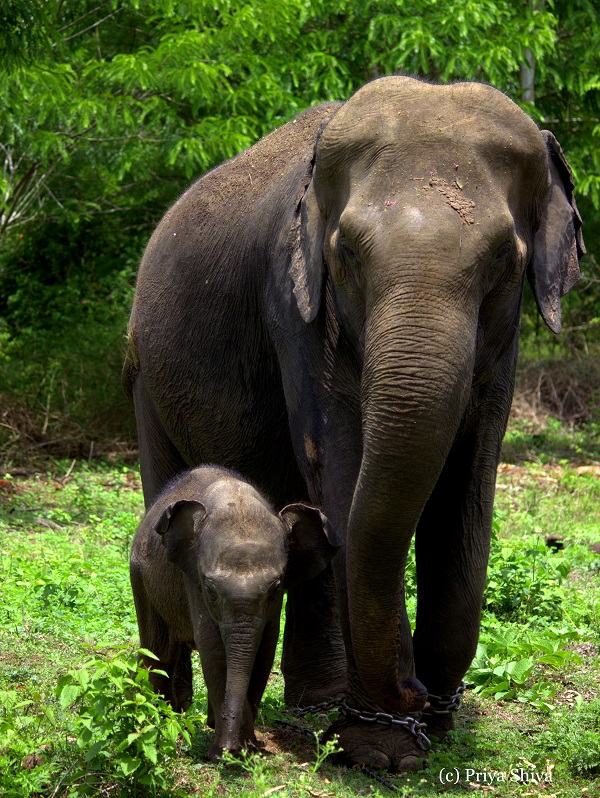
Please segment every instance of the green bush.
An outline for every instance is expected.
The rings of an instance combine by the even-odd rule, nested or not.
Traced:
[[[22,798],[32,795],[37,795],[51,783],[53,766],[48,760],[47,750],[52,748],[52,739],[57,729],[55,712],[52,706],[44,702],[39,694],[35,696],[36,700],[23,696],[22,692],[14,689],[7,690],[1,689],[0,694],[0,795]],[[27,759],[34,759],[31,767],[27,767]]]
[[[559,685],[555,682],[547,680],[540,672],[540,666],[555,670],[563,669],[569,662],[578,661],[578,655],[564,647],[578,636],[573,630],[562,630],[546,629],[537,632],[529,627],[500,625],[493,621],[484,623],[480,642],[467,678],[473,685],[473,693],[485,696],[493,696],[495,700],[516,700],[540,709],[554,709],[551,699],[555,696]]]
[[[507,540],[494,539],[492,546],[489,563],[487,584],[484,596],[484,608],[487,613],[492,613],[496,618],[508,621],[527,621],[533,619],[539,624],[549,624],[562,619],[564,593],[562,584],[570,570],[570,566],[561,553],[555,553],[542,542],[537,541]]]
[[[123,796],[136,794],[147,795],[178,794],[173,788],[173,774],[172,761],[177,754],[179,739],[190,745],[194,723],[200,719],[190,713],[178,714],[161,698],[155,694],[149,681],[149,673],[134,657],[117,654],[103,658],[94,658],[59,679],[56,692],[63,710],[73,706],[76,712],[73,728],[81,755],[70,778],[70,796],[95,794],[95,785],[106,782],[107,775],[111,776]],[[146,655],[156,659],[149,651],[139,650]]]

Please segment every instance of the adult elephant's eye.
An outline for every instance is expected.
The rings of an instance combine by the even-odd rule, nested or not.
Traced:
[[[353,269],[356,263],[357,259],[356,253],[347,239],[341,238],[337,247],[337,254],[330,266],[331,275],[336,285],[343,285],[346,281],[349,270]]]
[[[496,254],[496,261],[500,261],[505,259],[512,253],[513,249],[513,244],[511,241],[507,241],[499,248]]]
[[[214,602],[218,599],[218,593],[216,588],[213,582],[207,579],[204,583],[204,590],[207,600]]]
[[[277,579],[270,585],[267,596],[268,600],[272,600],[278,595],[281,584],[281,580]]]
[[[346,239],[342,239],[340,243],[340,255],[344,262],[348,264],[352,264],[357,258],[356,254],[354,250],[350,244]]]

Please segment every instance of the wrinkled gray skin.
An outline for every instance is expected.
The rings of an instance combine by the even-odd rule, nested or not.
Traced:
[[[199,652],[208,694],[208,722],[215,730],[215,739],[209,751],[210,758],[216,758],[225,750],[234,753],[255,742],[254,722],[274,658],[284,589],[316,575],[329,563],[341,541],[319,510],[302,504],[290,504],[276,515],[267,500],[247,482],[227,470],[205,466],[186,472],[163,492],[144,518],[133,541],[130,563],[130,574],[142,647],[151,650],[161,662],[146,658],[147,666],[164,670],[168,677],[152,672],[149,677],[156,691],[162,693],[178,711],[186,709],[192,701],[192,673],[190,653],[194,646]]]
[[[454,693],[476,652],[490,537],[496,469],[513,393],[523,282],[528,276],[542,316],[555,333],[560,329],[560,298],[580,278],[578,263],[583,247],[570,170],[552,133],[541,131],[505,94],[482,84],[434,85],[403,77],[384,77],[366,85],[346,102],[312,108],[193,185],[166,214],[150,240],[140,268],[129,332],[129,351],[123,377],[135,400],[144,490],[148,501],[185,463],[215,462],[244,472],[279,505],[307,494],[347,540],[331,571],[289,592],[283,662],[286,701],[306,705],[345,690],[354,707],[420,715],[429,694]],[[406,731],[346,719],[335,725],[348,760],[396,770],[418,767],[419,749]],[[408,548],[416,534],[418,609],[413,635],[405,611],[403,578]],[[433,717],[430,729],[437,734],[445,726]]]

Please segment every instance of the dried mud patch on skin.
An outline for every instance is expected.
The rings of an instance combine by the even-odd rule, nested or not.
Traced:
[[[432,188],[436,189],[445,197],[447,204],[457,212],[465,224],[474,224],[475,221],[473,212],[475,208],[474,201],[464,196],[463,192],[456,183],[448,184],[446,180],[440,177],[432,176],[429,180],[428,185],[424,186],[425,190]]]
[[[298,186],[296,196],[289,198],[291,208],[299,203],[310,180],[312,161],[319,130],[341,107],[341,103],[329,102],[311,108],[265,136],[248,149],[206,174],[185,192],[181,199],[191,192],[193,200],[191,213],[200,220],[214,213],[214,219],[227,218],[229,224],[243,224],[243,218],[247,208],[251,207],[265,197],[275,183],[291,170],[304,162],[306,169],[305,180]],[[164,219],[174,212],[171,208]]]

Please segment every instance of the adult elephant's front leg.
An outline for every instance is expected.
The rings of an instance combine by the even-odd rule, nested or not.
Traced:
[[[428,726],[428,733],[440,739],[453,727],[453,712],[457,703],[448,712],[448,696],[454,696],[475,655],[479,637],[482,600],[485,585],[491,533],[496,472],[509,406],[509,398],[503,388],[494,399],[484,404],[494,409],[485,413],[475,410],[454,447],[433,493],[421,517],[416,534],[416,547],[418,603],[414,643],[416,674],[430,694],[430,707],[424,716]]]
[[[468,403],[473,371],[473,350],[462,346],[462,338],[472,325],[462,312],[458,316],[461,341],[447,336],[453,319],[444,308],[446,324],[432,333],[427,346],[416,347],[409,313],[391,323],[387,304],[373,313],[365,332],[365,353],[361,387],[363,454],[348,519],[345,565],[346,572],[347,606],[345,641],[348,648],[349,687],[347,704],[358,711],[341,718],[334,727],[348,760],[395,771],[420,768],[427,742],[418,725],[427,700],[427,689],[415,673],[413,650],[404,597],[404,569],[413,534],[446,462]]]

